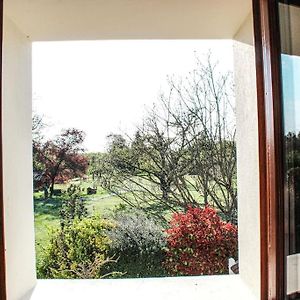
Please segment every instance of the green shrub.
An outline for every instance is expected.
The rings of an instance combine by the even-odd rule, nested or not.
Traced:
[[[89,215],[85,204],[85,199],[81,196],[80,192],[76,191],[76,186],[71,185],[68,189],[68,197],[62,200],[62,205],[60,209],[60,224],[62,228],[71,224],[76,219],[81,220]]]
[[[38,268],[38,278],[54,278],[58,279],[69,278],[102,278],[105,274],[104,265],[110,261],[108,252],[111,242],[105,231],[113,228],[112,223],[102,219],[98,216],[80,219],[76,218],[66,226],[52,232],[49,246],[44,249],[41,258]]]
[[[110,231],[109,236],[112,241],[110,248],[111,248],[111,253],[118,257],[118,263],[109,266],[109,271],[119,271],[123,273],[123,277],[131,278],[164,276],[165,274],[162,264],[164,260],[164,249],[166,245],[166,240],[163,228],[157,224],[154,220],[141,211],[132,209],[133,210],[120,210],[115,213],[114,219],[116,226]]]

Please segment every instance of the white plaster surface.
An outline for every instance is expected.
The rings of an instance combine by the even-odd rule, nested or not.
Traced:
[[[234,72],[236,97],[237,149],[237,174],[238,196],[239,244],[239,270],[243,281],[253,290],[258,300],[260,296],[260,212],[259,179],[258,142],[258,125],[257,102],[255,59],[255,51],[253,45],[253,32],[252,15],[249,15],[238,32],[235,37],[234,50]]]
[[[15,23],[33,40],[78,40],[101,39],[207,39],[217,39],[232,38],[251,9],[251,0],[229,0],[223,1],[217,0],[98,0],[4,0],[6,12]]]
[[[173,300],[182,300],[186,299],[191,300],[257,300],[244,284],[238,275],[225,275],[221,276],[184,277],[172,278],[142,279],[116,279],[94,280],[39,280],[30,300],[80,300],[84,299],[89,300],[107,299],[112,300]]]
[[[34,238],[33,212],[32,189],[31,114],[31,44],[13,22],[4,17],[3,69],[3,147],[4,195],[5,236],[6,252],[6,267],[8,300],[19,300],[35,285],[35,261]]]
[[[227,7],[241,1],[228,1],[223,7],[220,1],[191,1],[192,5],[182,1],[189,9],[182,7],[178,1],[130,1],[131,5],[127,10],[121,10],[125,2],[118,7],[114,1],[114,11],[110,1],[106,1],[106,10],[92,12],[94,0],[43,0],[5,0],[5,7],[18,23],[22,30],[5,17],[5,23],[3,71],[4,77],[3,101],[4,183],[7,267],[8,300],[87,299],[141,299],[177,299],[231,299],[254,299],[249,289],[254,292],[255,299],[259,299],[260,280],[259,233],[259,213],[257,135],[257,117],[254,54],[253,47],[246,42],[251,36],[251,20],[244,22],[242,16],[251,1],[243,1],[243,11],[227,13]],[[236,36],[236,54],[237,114],[238,177],[239,199],[240,275],[132,280],[39,280],[34,291],[35,277],[34,239],[31,165],[31,44],[25,35],[32,32],[32,38],[42,40],[52,39],[103,38],[193,38],[232,37],[237,28],[241,28]],[[82,9],[83,18],[77,18],[79,11],[68,11],[72,2],[75,10]],[[235,22],[221,23],[224,18],[229,19],[234,18]],[[222,9],[212,10],[219,5]],[[87,3],[86,9],[81,5]],[[222,26],[228,29],[221,31]],[[199,12],[202,4],[203,11]],[[98,29],[94,31],[96,24]]]

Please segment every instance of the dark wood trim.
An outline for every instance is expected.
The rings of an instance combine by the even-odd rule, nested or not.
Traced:
[[[297,293],[290,294],[289,297],[290,300],[296,300],[300,298],[300,293],[296,292]]]
[[[283,300],[285,296],[284,235],[283,180],[282,143],[281,86],[280,49],[278,14],[278,2],[274,0],[253,0],[254,26],[256,61],[257,83],[259,134],[260,201],[261,245],[261,300]]]
[[[4,232],[4,210],[3,187],[3,174],[2,151],[2,71],[1,70],[0,80],[0,300],[7,300],[6,293],[6,282],[5,261],[5,255]],[[0,65],[0,70],[2,69],[2,54],[3,32],[3,0],[0,0],[0,39],[1,43],[0,44],[0,58],[1,56]]]
[[[278,1],[285,4],[299,6],[300,4],[300,0],[280,0]]]

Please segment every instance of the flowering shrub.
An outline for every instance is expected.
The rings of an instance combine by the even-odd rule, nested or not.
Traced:
[[[237,227],[229,223],[223,222],[214,209],[207,207],[203,209],[190,207],[186,213],[180,213],[174,214],[170,223],[171,227],[167,231],[168,236],[167,239],[168,248],[166,260],[164,264],[167,271],[172,275],[204,275],[223,274],[228,273],[228,258],[237,256]]]

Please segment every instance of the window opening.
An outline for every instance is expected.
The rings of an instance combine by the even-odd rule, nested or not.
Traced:
[[[159,277],[164,276],[225,274],[238,272],[236,139],[235,102],[233,79],[233,41],[200,41],[103,41],[71,42],[35,42],[33,47],[33,168],[36,247],[38,278],[78,278],[82,279]]]

